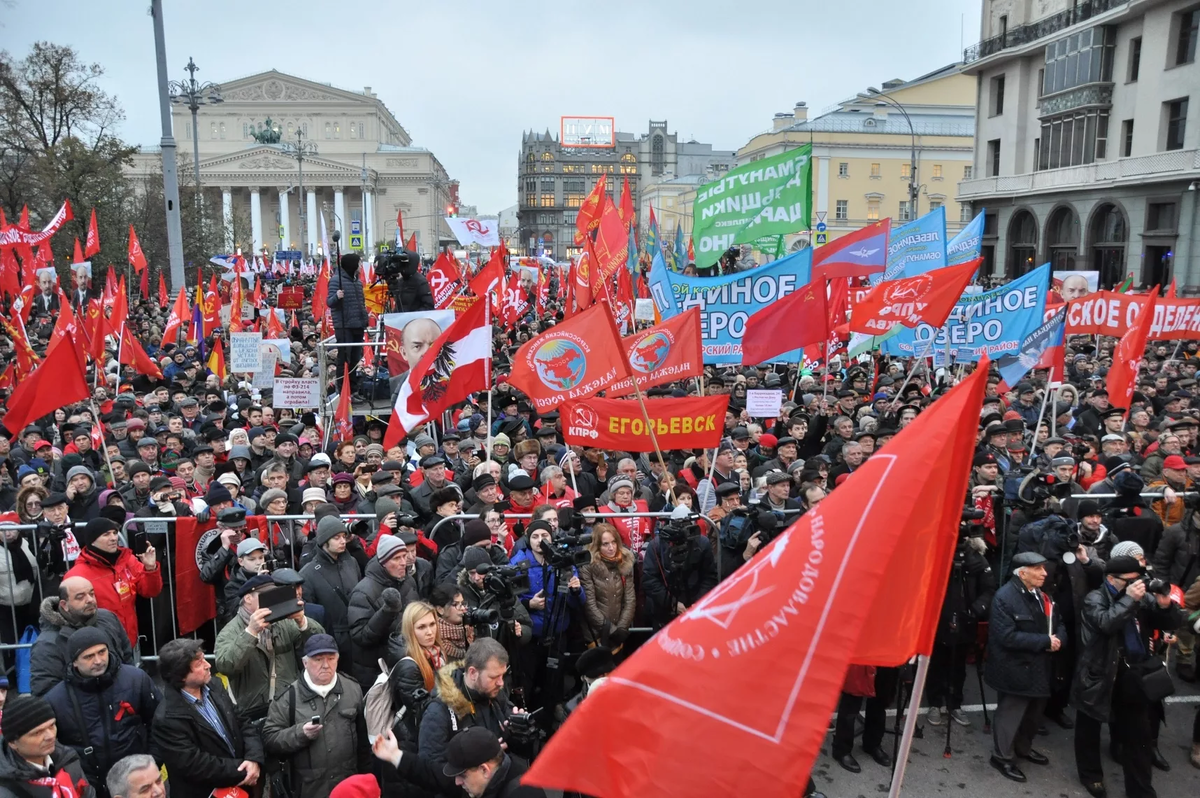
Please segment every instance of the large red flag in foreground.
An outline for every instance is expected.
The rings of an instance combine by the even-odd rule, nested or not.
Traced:
[[[514,355],[509,380],[510,384],[524,392],[540,413],[547,412],[565,400],[587,398],[619,379],[630,377],[629,365],[624,353],[624,348],[607,303],[598,303],[525,343]]]
[[[622,664],[603,687],[590,694],[547,745],[523,781],[603,797],[654,795],[666,798],[741,795],[759,798],[796,798],[823,742],[849,663],[895,664],[931,647],[956,540],[988,367],[984,360],[970,377],[942,398],[857,469],[843,485]],[[699,764],[687,740],[703,740],[707,749],[722,753]]]
[[[981,258],[958,265],[937,269],[915,276],[882,282],[855,305],[849,329],[854,332],[877,334],[888,331],[898,323],[911,328],[923,322],[939,329],[943,325],[982,262]]]
[[[749,365],[765,363],[777,355],[802,347],[827,341],[829,334],[826,282],[818,279],[802,287],[750,316],[746,323],[742,341],[742,363]]]
[[[77,354],[73,337],[68,333],[66,337],[68,345],[58,347],[48,355],[28,377],[20,381],[8,401],[8,411],[3,420],[4,425],[14,434],[18,434],[26,425],[64,406],[87,399],[90,394],[84,374],[83,366]]]
[[[1123,408],[1128,412],[1154,314],[1154,310],[1160,287],[1155,285],[1135,324],[1122,336],[1113,352],[1113,361],[1106,378],[1106,386],[1112,405]]]

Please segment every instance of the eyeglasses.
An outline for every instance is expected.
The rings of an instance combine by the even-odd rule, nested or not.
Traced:
[[[37,501],[28,501],[25,506],[30,509],[40,509],[42,506],[41,502]]]
[[[458,601],[456,602],[452,602],[451,606],[455,608],[461,608],[459,609],[467,608],[468,604],[464,601]]]

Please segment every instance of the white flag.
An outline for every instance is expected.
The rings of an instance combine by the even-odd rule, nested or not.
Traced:
[[[467,245],[473,243],[482,246],[499,246],[498,222],[494,220],[478,220],[469,218],[451,217],[445,217],[445,221],[449,226],[460,244]]]

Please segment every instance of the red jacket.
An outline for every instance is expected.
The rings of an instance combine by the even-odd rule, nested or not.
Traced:
[[[93,585],[98,606],[114,613],[120,620],[133,646],[137,647],[138,633],[138,623],[136,605],[136,597],[152,598],[160,594],[163,587],[161,562],[154,571],[147,572],[142,562],[127,548],[121,548],[115,568],[86,546],[63,579],[78,576],[88,579]]]
[[[645,548],[653,538],[654,532],[654,519],[645,517],[632,517],[625,515],[616,509],[615,502],[610,502],[597,508],[598,512],[607,516],[604,520],[612,524],[617,530],[625,546],[629,548],[641,559],[644,555]],[[648,511],[648,504],[641,500],[635,500],[627,510],[634,512],[644,513]]]

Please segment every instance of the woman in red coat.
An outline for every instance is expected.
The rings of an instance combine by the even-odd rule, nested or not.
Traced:
[[[88,522],[81,532],[77,531],[76,535],[82,548],[81,554],[63,579],[78,576],[88,579],[93,584],[97,605],[116,614],[129,637],[131,645],[137,646],[138,637],[136,597],[151,598],[158,596],[163,587],[161,571],[157,565],[155,548],[148,543],[145,551],[136,557],[131,549],[121,546],[118,536],[118,524],[106,518],[99,518]]]

